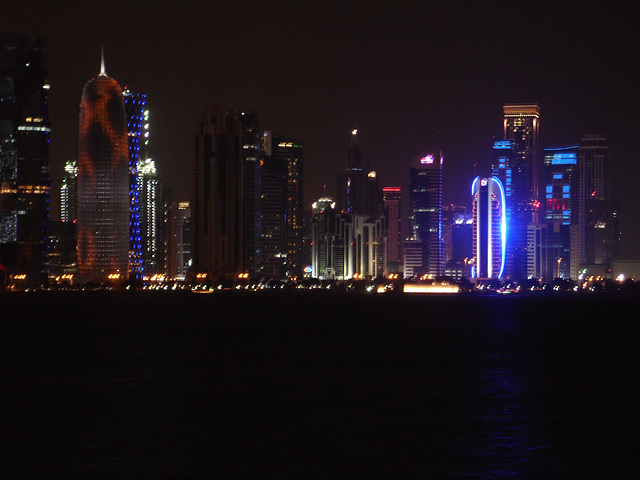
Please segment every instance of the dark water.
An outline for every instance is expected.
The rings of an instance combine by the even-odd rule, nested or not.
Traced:
[[[384,296],[307,292],[288,294],[228,292],[223,294],[128,294],[0,295],[1,478],[241,478],[245,479],[280,478],[422,478],[607,479],[640,478],[640,298],[563,297]]]

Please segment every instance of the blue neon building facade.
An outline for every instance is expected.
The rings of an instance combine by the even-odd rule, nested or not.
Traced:
[[[577,224],[577,174],[579,145],[548,148],[544,150],[544,176],[545,194],[543,206],[544,216],[544,222],[547,226],[547,279],[558,277],[570,278],[571,258],[575,256],[575,261],[579,261],[579,251],[571,252],[571,226]]]
[[[506,255],[507,233],[507,224],[505,204],[505,190],[500,180],[495,177],[484,178],[476,177],[472,184],[473,208],[473,257],[472,278],[483,279],[502,278],[504,274]]]
[[[144,141],[144,135],[146,95],[142,93],[134,93],[125,88],[123,93],[125,105],[127,125],[129,161],[129,274],[132,278],[140,278],[144,271],[144,259],[140,218],[140,201],[139,194],[140,190],[139,171],[141,145]]]

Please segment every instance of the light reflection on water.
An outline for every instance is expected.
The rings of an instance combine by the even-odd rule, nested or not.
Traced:
[[[629,478],[640,469],[629,433],[640,431],[637,410],[638,325],[623,313],[632,305],[590,303],[585,309],[572,302],[518,298],[421,297],[412,299],[361,296],[225,297],[213,295],[159,300],[155,297],[94,298],[62,320],[48,320],[42,312],[68,309],[69,298],[52,298],[38,310],[28,298],[34,317],[0,321],[0,359],[5,366],[0,375],[6,389],[2,419],[10,462],[2,466],[14,477],[28,467],[32,473],[70,472],[85,478],[151,478],[196,476],[200,478],[511,478],[520,479]]]

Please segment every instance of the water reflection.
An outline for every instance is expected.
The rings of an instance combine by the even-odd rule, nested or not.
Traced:
[[[478,423],[477,428],[468,445],[469,451],[468,455],[474,458],[472,465],[476,468],[471,474],[481,478],[520,478],[525,479],[540,478],[538,474],[546,448],[540,432],[540,422],[532,401],[535,395],[528,382],[528,372],[522,357],[522,338],[518,319],[504,315],[487,323],[487,334],[489,341],[485,342],[484,362],[477,376],[477,397],[474,402],[475,408],[475,419]]]

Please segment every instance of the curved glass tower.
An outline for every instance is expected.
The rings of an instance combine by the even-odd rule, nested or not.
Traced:
[[[505,195],[503,185],[497,177],[482,178],[477,176],[472,185],[473,207],[474,222],[473,227],[473,244],[474,264],[472,276],[479,279],[502,278],[504,272],[507,234],[506,228],[505,203]]]
[[[116,81],[106,75],[103,62],[100,74],[88,82],[83,89],[79,117],[78,166],[78,272],[82,280],[102,281],[111,275],[119,274],[121,279],[126,277],[129,253],[129,164],[127,126],[122,89]]]

